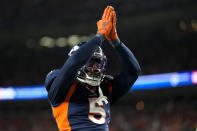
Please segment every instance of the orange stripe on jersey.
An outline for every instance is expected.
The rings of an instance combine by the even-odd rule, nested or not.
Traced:
[[[68,118],[68,110],[69,102],[71,97],[74,92],[77,85],[77,82],[73,84],[70,89],[66,97],[64,102],[58,106],[56,107],[52,107],[54,117],[56,120],[57,126],[58,124],[59,131],[71,131],[71,129]]]

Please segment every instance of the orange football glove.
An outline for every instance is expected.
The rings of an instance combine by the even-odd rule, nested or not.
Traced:
[[[114,10],[113,11],[112,24],[112,29],[109,35],[110,40],[112,41],[118,39],[118,37],[116,29],[116,14]]]
[[[97,27],[98,29],[97,33],[99,34],[103,34],[107,39],[110,39],[109,36],[110,33],[112,28],[112,17],[114,8],[111,6],[107,6],[103,14],[102,19],[103,20],[99,20],[97,23]]]

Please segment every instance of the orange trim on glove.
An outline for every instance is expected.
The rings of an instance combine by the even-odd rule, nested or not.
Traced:
[[[112,21],[112,29],[109,35],[110,40],[112,41],[118,39],[118,37],[116,29],[116,12],[114,11],[111,13],[113,14]]]

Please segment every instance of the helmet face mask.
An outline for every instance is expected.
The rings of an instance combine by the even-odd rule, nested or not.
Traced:
[[[94,75],[96,76],[100,74],[104,73],[105,69],[106,61],[104,59],[100,58],[93,58],[95,57],[91,58],[89,62],[85,65],[85,71],[89,76]]]
[[[99,74],[100,76],[103,72],[104,74],[106,61],[101,59],[102,58],[93,58],[95,57],[91,58],[89,62],[85,65],[85,72],[89,75],[87,76],[95,77],[93,76],[99,77]]]
[[[102,50],[99,46],[98,50],[96,50],[90,60],[82,67],[78,73],[77,79],[81,82],[85,83],[91,86],[99,86],[103,79],[105,71],[106,65],[107,60],[106,57],[102,51]]]
[[[89,60],[87,64],[84,65],[78,73],[78,77],[77,78],[78,80],[91,86],[99,86],[103,79],[105,71],[106,63],[106,56],[104,56],[104,54],[101,56],[97,56],[93,55],[91,59]]]
[[[77,73],[77,80],[83,83],[87,84],[91,86],[99,86],[103,79],[105,71],[105,69],[107,61],[106,57],[103,52],[101,48],[102,47],[98,47],[98,48],[93,54],[91,58]],[[71,56],[73,52],[79,49],[81,45],[79,44],[75,46],[70,50],[69,56]],[[86,43],[81,43],[82,45]]]

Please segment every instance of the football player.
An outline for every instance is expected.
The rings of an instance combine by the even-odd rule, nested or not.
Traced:
[[[133,54],[119,39],[116,30],[116,14],[114,8],[111,6],[107,6],[103,14],[102,19],[97,22],[98,29],[97,33],[93,38],[86,42],[79,43],[79,44],[73,47],[69,53],[69,57],[64,64],[60,69],[52,70],[47,76],[45,81],[45,85],[48,92],[48,97],[52,108],[53,114],[59,129],[61,131],[108,131],[108,125],[110,121],[110,105],[115,102],[126,93],[127,93],[138,77],[141,70],[139,65],[136,59]],[[106,38],[109,41],[115,50],[118,54],[123,68],[121,72],[117,75],[113,77],[106,74],[105,75],[107,59],[105,55],[100,46]]]

